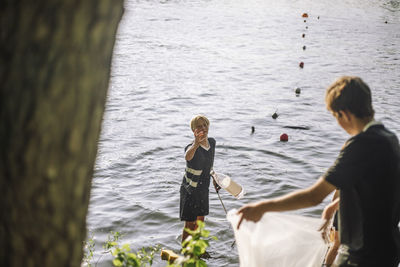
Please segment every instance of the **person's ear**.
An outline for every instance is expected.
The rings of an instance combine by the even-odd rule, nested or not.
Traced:
[[[347,121],[350,122],[352,118],[350,112],[346,110],[339,111],[341,112],[341,117]]]

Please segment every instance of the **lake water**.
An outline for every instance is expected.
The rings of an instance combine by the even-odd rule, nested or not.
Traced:
[[[184,147],[193,140],[189,122],[194,114],[203,113],[211,120],[209,135],[217,140],[214,170],[229,175],[246,189],[246,196],[238,201],[226,192],[221,191],[221,197],[227,209],[237,208],[246,203],[282,194],[311,185],[333,162],[340,148],[348,137],[325,108],[324,95],[326,87],[341,75],[356,75],[362,77],[372,89],[376,118],[400,136],[400,96],[400,1],[364,0],[313,1],[231,0],[187,1],[126,1],[124,16],[120,24],[114,54],[111,81],[96,165],[88,217],[88,227],[96,242],[95,263],[98,259],[98,266],[111,266],[110,256],[100,256],[101,246],[111,231],[123,232],[122,243],[130,243],[133,249],[159,244],[163,247],[179,251],[183,223],[179,219],[179,189],[185,166]],[[239,266],[237,251],[231,248],[234,237],[216,193],[210,190],[210,213],[206,219],[207,229],[220,240],[211,242],[209,266]],[[314,208],[296,211],[297,214],[318,217],[329,198],[324,203]],[[279,142],[279,135],[288,133],[289,142]],[[157,254],[154,266],[166,266]],[[285,126],[308,126],[308,130],[290,129]],[[270,116],[276,111],[280,116],[275,120]],[[294,90],[301,87],[301,94],[297,97]],[[305,11],[309,16],[305,22],[302,16]],[[304,69],[299,68],[299,62],[304,62]],[[255,126],[255,133],[251,134],[251,126]]]

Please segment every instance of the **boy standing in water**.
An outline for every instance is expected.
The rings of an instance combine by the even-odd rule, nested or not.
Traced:
[[[340,200],[333,201],[332,205],[339,205],[339,224],[340,246],[338,254],[332,266],[348,267],[352,266],[365,267],[397,267],[399,262],[400,248],[400,234],[398,226],[400,218],[400,149],[397,137],[380,123],[374,120],[374,111],[372,107],[371,94],[369,87],[358,77],[342,77],[327,89],[325,101],[328,108],[336,119],[338,123],[351,137],[346,143],[335,162],[315,184],[308,188],[291,193],[281,197],[250,204],[244,206],[238,211],[239,217],[238,229],[243,219],[258,222],[265,212],[293,210],[313,206],[321,203],[326,196],[336,189],[340,189]]]
[[[204,221],[205,216],[209,214],[209,196],[210,174],[213,166],[216,141],[212,138],[208,138],[209,121],[204,115],[198,115],[193,118],[190,123],[194,136],[194,141],[185,147],[185,153],[186,167],[185,172],[180,189],[180,219],[185,222],[184,228],[195,230],[197,226],[196,221],[199,220]],[[189,235],[184,229],[182,235],[182,243]]]

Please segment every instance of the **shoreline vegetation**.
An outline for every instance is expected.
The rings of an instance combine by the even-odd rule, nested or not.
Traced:
[[[111,232],[107,240],[103,245],[103,250],[100,255],[95,261],[94,257],[95,247],[94,237],[93,235],[86,241],[84,243],[85,254],[81,266],[84,267],[96,267],[104,255],[111,254],[113,258],[112,262],[112,266],[121,267],[147,267],[152,266],[155,254],[161,252],[161,258],[166,261],[166,267],[207,267],[207,263],[201,258],[206,258],[207,253],[206,250],[209,245],[210,239],[219,240],[214,236],[210,236],[210,232],[205,229],[205,223],[201,221],[197,221],[198,228],[193,231],[187,228],[185,230],[189,233],[189,237],[182,243],[182,248],[179,256],[170,250],[163,250],[159,244],[154,246],[146,247],[142,247],[139,251],[133,252],[129,244],[120,244],[120,240],[123,235],[119,232]]]

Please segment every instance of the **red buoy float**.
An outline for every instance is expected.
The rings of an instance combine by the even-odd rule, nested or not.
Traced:
[[[282,133],[284,134],[281,134],[280,139],[280,141],[287,142],[288,140],[288,135],[286,133]]]

